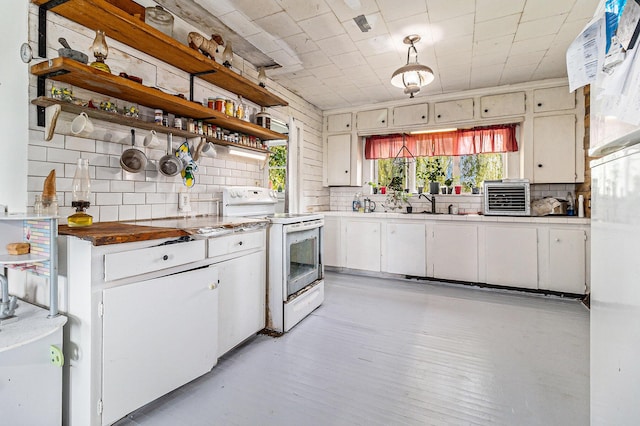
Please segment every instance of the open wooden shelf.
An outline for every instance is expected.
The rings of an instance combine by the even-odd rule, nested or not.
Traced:
[[[185,71],[217,86],[223,88],[265,107],[274,106],[284,106],[289,105],[285,100],[275,95],[244,77],[228,69],[197,51],[181,43],[104,0],[69,0],[62,2],[55,0],[31,0],[38,6],[48,7],[47,3],[51,3],[51,11],[93,30],[103,30],[108,38],[112,38]]]
[[[285,135],[270,130],[252,123],[228,116],[223,113],[177,96],[165,93],[159,89],[151,88],[125,78],[108,73],[65,57],[60,57],[43,61],[32,66],[31,73],[37,76],[44,77],[88,90],[148,107],[162,110],[180,117],[191,118],[214,124],[222,128],[252,135],[264,140],[287,139]]]
[[[268,153],[269,151],[264,149],[251,147],[244,145],[218,139],[213,137],[200,135],[184,130],[159,125],[154,122],[148,122],[138,118],[128,117],[121,114],[109,112],[93,108],[86,107],[55,99],[44,97],[39,97],[31,101],[32,104],[43,107],[46,107],[57,104],[61,106],[61,110],[67,112],[77,114],[85,112],[90,118],[145,130],[154,130],[158,133],[163,134],[171,134],[175,136],[187,138],[206,138],[206,140],[215,144],[225,146],[235,146],[240,148],[263,153]]]

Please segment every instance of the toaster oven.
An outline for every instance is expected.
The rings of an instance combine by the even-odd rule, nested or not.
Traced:
[[[530,185],[528,180],[524,179],[507,179],[498,181],[484,181],[484,215],[517,216],[530,216]]]

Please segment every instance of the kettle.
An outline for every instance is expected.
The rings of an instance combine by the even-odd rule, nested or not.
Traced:
[[[365,213],[374,212],[376,207],[376,203],[368,198],[365,198],[364,201],[364,211]]]

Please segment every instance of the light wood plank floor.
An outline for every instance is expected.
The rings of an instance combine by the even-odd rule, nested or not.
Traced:
[[[589,425],[589,313],[578,301],[454,285],[373,278],[327,272],[325,303],[290,332],[279,339],[261,335],[222,358],[210,373],[135,412],[119,422],[118,426],[147,425],[462,425]]]

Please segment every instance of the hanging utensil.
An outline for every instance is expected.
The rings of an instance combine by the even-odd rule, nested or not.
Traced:
[[[167,136],[167,154],[162,157],[159,161],[159,169],[161,173],[165,176],[170,177],[175,176],[183,170],[184,165],[181,160],[172,154],[172,135],[170,132]]]
[[[146,155],[141,151],[135,148],[135,130],[131,129],[131,147],[123,152],[120,159],[120,163],[123,169],[129,172],[133,173],[137,173],[145,170],[148,161]]]

